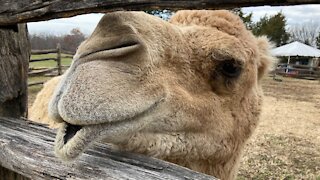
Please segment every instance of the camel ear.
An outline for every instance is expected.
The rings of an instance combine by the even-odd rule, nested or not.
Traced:
[[[265,36],[263,36],[257,38],[257,43],[259,52],[258,63],[258,78],[259,80],[268,72],[272,69],[273,69],[277,62],[278,61],[277,58],[271,55],[271,50],[273,46]]]

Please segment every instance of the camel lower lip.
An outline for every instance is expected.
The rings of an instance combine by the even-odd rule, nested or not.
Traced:
[[[58,130],[57,135],[55,141],[55,152],[56,156],[65,161],[73,160],[79,156],[83,152],[95,142],[103,138],[111,143],[117,143],[117,141],[121,141],[121,137],[127,137],[134,132],[137,132],[144,127],[147,122],[146,118],[140,118],[142,119],[126,120],[122,121],[113,123],[107,123],[81,126],[79,129],[75,128],[77,131],[71,133],[67,132],[68,128],[68,123],[64,122],[62,124]],[[69,136],[67,139],[65,136]]]
[[[90,146],[90,144],[98,139],[102,130],[107,128],[108,124],[101,124],[93,125],[79,126],[71,125],[65,122],[63,122],[58,130],[55,142],[55,152],[57,156],[64,160],[70,160],[74,159],[80,155],[86,148]]]

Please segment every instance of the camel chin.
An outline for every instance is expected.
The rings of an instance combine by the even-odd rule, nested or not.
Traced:
[[[94,142],[99,141],[114,144],[122,150],[148,155],[178,164],[223,179],[235,179],[242,149],[258,123],[263,95],[260,83],[262,76],[267,72],[273,58],[269,52],[270,47],[266,39],[254,37],[246,28],[238,16],[224,10],[214,11],[200,10],[196,11],[184,10],[176,13],[168,22],[142,12],[115,12],[106,14],[100,21],[91,36],[80,45],[69,69],[60,79],[49,101],[48,116],[51,120],[60,124],[55,143],[55,152],[62,160],[73,160]]]

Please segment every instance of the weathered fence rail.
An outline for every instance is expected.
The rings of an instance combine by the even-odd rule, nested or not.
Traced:
[[[53,53],[57,53],[57,49],[49,49],[45,50],[31,50],[31,54],[34,55],[48,54]]]
[[[284,63],[280,63],[274,72],[274,75],[279,75],[293,77],[299,78],[314,79],[319,79],[320,81],[320,68],[319,66],[315,67],[316,66],[302,65],[298,65],[292,64],[288,65]]]
[[[31,50],[31,55],[35,55],[52,54],[56,54],[56,57],[44,58],[34,58],[29,60],[29,63],[45,61],[54,61],[57,63],[56,67],[52,68],[46,68],[42,67],[36,68],[29,68],[28,76],[30,77],[37,76],[44,76],[45,74],[52,73],[57,70],[57,74],[53,74],[53,76],[57,76],[62,74],[63,68],[67,68],[69,66],[63,66],[61,62],[63,58],[72,58],[74,53],[66,51],[62,51],[61,48],[60,44],[58,44],[56,49],[40,50]],[[43,84],[46,81],[39,81],[41,82],[36,82],[28,83],[28,86],[31,86]]]
[[[29,72],[28,71],[28,75],[29,77],[36,76],[42,76],[46,74],[47,73],[49,73],[54,72],[52,71],[59,69],[57,68],[44,68],[46,69],[41,68],[39,69],[33,69],[33,71]],[[60,75],[59,73],[56,75]]]
[[[27,80],[28,64],[30,52],[30,45],[27,39],[27,32],[25,24],[18,24],[21,23],[53,19],[61,17],[69,17],[81,14],[97,12],[107,12],[119,10],[173,9],[211,9],[266,5],[320,4],[320,0],[230,0],[226,1],[220,0],[197,0],[181,1],[159,0],[81,0],[74,1],[56,0],[39,1],[31,0],[21,0],[17,1],[7,0],[0,0],[0,37],[1,41],[0,46],[0,159],[0,165],[29,177],[42,178],[71,179],[79,179],[84,177],[88,173],[97,173],[96,179],[107,179],[118,178],[129,179],[144,179],[142,175],[147,175],[155,179],[177,179],[173,174],[179,174],[179,179],[205,179],[208,177],[171,164],[162,162],[157,160],[136,155],[130,155],[106,150],[107,148],[99,144],[95,148],[90,150],[73,165],[64,165],[60,163],[53,157],[52,152],[53,132],[46,129],[38,125],[30,124],[18,119],[1,118],[1,116],[15,117],[26,116],[27,108]],[[53,171],[41,171],[42,169],[54,167],[55,166],[60,167]],[[113,165],[111,161],[120,166],[116,169],[112,169]],[[94,166],[96,162],[102,162],[101,167]],[[163,165],[159,169],[156,162]],[[149,161],[152,165],[146,165]],[[39,176],[33,175],[32,173],[38,174]],[[190,176],[186,175],[190,172]],[[44,157],[47,159],[40,159]]]
[[[185,0],[181,1],[175,0],[141,0],[137,1],[129,0],[94,0],[90,1],[86,0],[71,1],[59,0],[35,1],[31,0],[21,0],[17,1],[5,0],[0,0],[1,7],[0,8],[0,25],[9,25],[26,22],[46,20],[56,18],[69,17],[81,14],[97,12],[108,12],[118,10],[135,10],[158,9],[210,9],[225,8],[251,6],[272,5],[285,5],[308,4],[319,4],[320,0],[243,0],[227,0],[229,1],[221,0]]]
[[[141,155],[122,152],[112,150],[108,145],[96,143],[94,147],[86,151],[82,156],[72,163],[63,163],[54,156],[53,149],[55,131],[35,123],[21,119],[6,118],[0,117],[0,165],[18,172],[27,177],[33,179],[142,179],[146,180],[150,179],[200,179],[207,180],[216,178],[204,174],[198,173],[189,169],[177,166],[177,165]]]
[[[29,61],[30,63],[33,62],[46,61],[52,60],[56,61],[59,59],[55,58],[43,58],[39,59],[32,59]]]

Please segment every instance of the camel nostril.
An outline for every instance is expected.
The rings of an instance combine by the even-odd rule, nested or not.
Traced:
[[[128,41],[130,42],[125,42],[121,44],[115,46],[108,49],[106,49],[104,50],[109,50],[123,48],[131,46],[132,46],[140,44],[134,41]]]
[[[111,56],[119,56],[134,51],[138,48],[141,43],[137,41],[133,40],[127,40],[129,41],[119,42],[113,42],[115,43],[109,42],[107,46],[106,44],[107,47],[99,49],[93,49],[86,53],[81,54],[79,58],[84,58],[88,56],[95,55],[99,56],[100,52],[101,53],[105,54],[103,55],[104,57],[108,56],[108,53]]]

